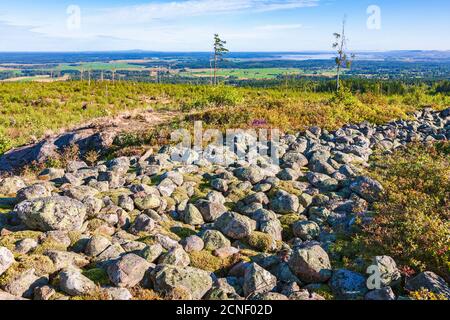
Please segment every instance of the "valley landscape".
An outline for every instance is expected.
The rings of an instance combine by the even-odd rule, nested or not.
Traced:
[[[450,300],[450,50],[348,50],[347,29],[335,36],[334,49],[314,51],[227,51],[231,42],[211,34],[211,51],[149,51],[143,50],[55,51],[11,50],[0,53],[0,300],[203,300],[207,301]]]

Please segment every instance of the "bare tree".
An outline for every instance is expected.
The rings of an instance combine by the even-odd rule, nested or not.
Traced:
[[[226,47],[225,49],[226,42],[221,39],[218,34],[214,34],[214,48],[213,67],[214,71],[213,82],[214,85],[217,85],[217,74],[218,62],[223,60],[223,56],[230,51]]]
[[[337,49],[337,58],[336,56],[335,61],[337,67],[336,86],[338,92],[340,89],[340,78],[341,72],[343,68],[350,68],[355,55],[353,54],[348,58],[347,51],[347,44],[348,40],[345,33],[346,22],[346,18],[344,16],[342,27],[342,33],[334,33],[335,41],[332,48]]]

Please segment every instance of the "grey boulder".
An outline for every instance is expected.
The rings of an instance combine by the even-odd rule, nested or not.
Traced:
[[[54,196],[56,197],[51,197],[24,201],[16,206],[14,210],[15,210],[22,221],[27,227],[33,230],[48,231],[54,230],[69,231],[77,231],[81,229],[86,216],[86,208],[80,201],[66,197]]]

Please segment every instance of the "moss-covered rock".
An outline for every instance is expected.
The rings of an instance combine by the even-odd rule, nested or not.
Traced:
[[[100,286],[104,286],[109,285],[111,284],[107,273],[104,269],[98,268],[92,268],[94,269],[89,269],[82,272],[83,275],[92,281],[96,284]]]
[[[43,233],[38,231],[32,231],[26,230],[28,231],[19,231],[8,234],[0,237],[0,246],[6,247],[10,250],[14,250],[15,246],[16,243],[21,240],[25,239],[29,239],[38,240],[39,238]]]
[[[235,264],[241,260],[240,255],[233,255],[224,259],[214,256],[211,251],[203,250],[202,251],[189,253],[190,259],[191,261],[190,266],[200,269],[221,274],[226,274],[229,269]]]
[[[282,226],[282,235],[283,239],[287,241],[293,238],[294,236],[293,230],[292,228],[293,224],[299,221],[304,220],[306,218],[298,214],[289,214],[281,217],[279,219]]]
[[[46,256],[35,254],[25,255],[17,256],[16,260],[4,274],[0,276],[0,286],[4,286],[12,280],[23,272],[30,269],[34,269],[36,276],[42,276],[54,273],[56,270],[54,264],[50,258]]]
[[[271,235],[261,232],[255,231],[250,234],[250,235],[247,240],[248,244],[255,249],[262,252],[266,252],[271,251],[275,249],[277,245],[276,242]]]

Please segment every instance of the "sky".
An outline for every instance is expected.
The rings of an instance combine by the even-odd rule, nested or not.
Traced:
[[[446,0],[255,0],[131,0],[127,1],[111,0],[0,0],[0,51],[101,51],[124,50],[179,51],[210,51],[213,34],[218,33],[227,43],[228,48],[233,51],[330,51],[334,32],[339,32],[345,15],[349,49],[356,51],[418,50],[450,50],[450,18],[450,1]]]

